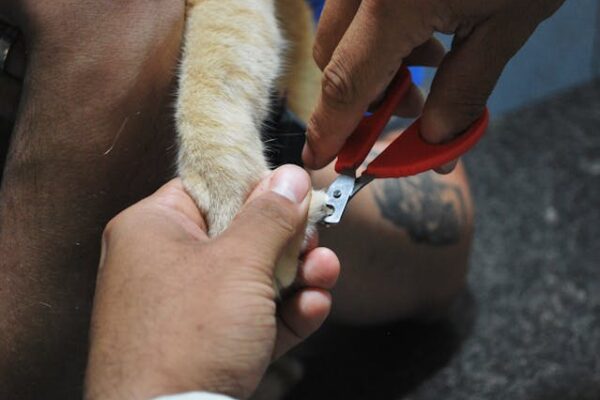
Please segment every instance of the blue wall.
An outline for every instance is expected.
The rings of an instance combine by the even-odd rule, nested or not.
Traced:
[[[589,81],[600,76],[598,65],[599,50],[598,45],[598,15],[600,8],[598,0],[568,0],[565,4],[552,18],[541,25],[531,39],[507,67],[490,102],[491,109],[500,112],[507,111],[554,93]]]

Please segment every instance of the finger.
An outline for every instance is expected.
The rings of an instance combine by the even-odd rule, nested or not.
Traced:
[[[180,178],[171,180],[152,195],[138,204],[145,206],[158,206],[180,214],[185,220],[191,222],[205,233],[207,232],[207,227],[203,216],[196,204],[186,191]]]
[[[425,98],[420,89],[416,85],[412,84],[405,98],[398,106],[394,111],[394,115],[406,118],[413,118],[418,117],[421,113],[423,109],[425,102]]]
[[[437,67],[443,59],[446,52],[445,48],[441,42],[435,38],[431,38],[422,45],[414,49],[410,55],[406,57],[403,64],[410,66],[416,66]],[[415,118],[421,115],[425,102],[425,97],[419,88],[413,84],[410,88],[405,98],[394,111],[394,115],[406,118]]]
[[[431,38],[423,44],[415,48],[406,58],[404,62],[406,66],[416,66],[437,67],[442,61],[446,53],[446,50],[444,46],[436,37]]]
[[[324,70],[330,60],[335,49],[342,38],[357,12],[360,6],[361,0],[327,0],[325,4],[323,11],[320,18],[315,38],[315,43],[313,53],[315,61],[321,70]]]
[[[396,11],[401,7],[384,7],[382,2],[362,2],[356,15],[333,54],[329,63],[324,70],[321,94],[314,112],[308,124],[307,143],[303,151],[303,160],[309,168],[320,169],[332,161],[356,126],[369,106],[389,84],[405,57],[415,48],[426,41],[432,33],[415,26],[422,18],[413,18],[416,11],[413,7],[407,7],[400,12]]]
[[[422,120],[421,133],[426,140],[432,143],[438,143],[446,141],[469,128],[482,114],[488,99],[507,62],[521,46],[528,35],[512,34],[507,39],[505,22],[500,23],[494,20],[489,20],[477,27],[465,38],[458,38],[452,49],[444,59],[434,79],[429,96],[426,103]],[[514,35],[521,39],[514,41]]]
[[[278,358],[313,334],[323,323],[329,314],[331,309],[331,296],[329,292],[319,289],[304,289],[297,293],[282,304],[278,321],[277,337],[273,357]]]
[[[303,237],[303,233],[306,222],[310,198],[310,179],[306,171],[296,166],[286,165],[279,168],[258,187],[233,221],[230,227],[221,236],[221,240],[231,242],[231,247],[244,252],[244,256],[253,261],[253,265],[266,271],[271,275],[277,260],[289,243],[298,237]],[[240,244],[245,245],[242,249]]]
[[[307,254],[304,261],[299,268],[297,279],[297,285],[300,287],[310,287],[322,289],[331,289],[335,284],[339,276],[340,270],[340,263],[334,252],[326,248],[316,248]]]

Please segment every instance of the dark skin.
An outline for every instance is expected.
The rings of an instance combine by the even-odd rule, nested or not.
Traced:
[[[170,97],[182,28],[183,6],[170,1],[156,2],[150,11],[144,2],[129,1],[108,6],[96,1],[40,1],[0,2],[0,15],[21,28],[27,49],[27,69],[22,86],[20,110],[15,122],[0,195],[0,288],[0,344],[0,398],[80,398],[87,345],[87,334],[102,228],[117,212],[159,187],[171,175],[166,168],[173,156],[173,131],[170,125]],[[115,42],[122,51],[114,52]]]

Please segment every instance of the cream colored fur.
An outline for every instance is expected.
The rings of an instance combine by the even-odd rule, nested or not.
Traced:
[[[288,92],[292,105],[300,115],[306,117],[311,110],[318,84],[318,76],[311,71],[308,33],[301,33],[311,21],[304,0],[188,0],[183,55],[181,66],[176,118],[180,144],[178,162],[179,173],[187,190],[202,208],[206,215],[210,235],[214,236],[225,230],[242,205],[251,190],[268,170],[260,135],[261,126],[268,113],[269,95],[275,87]],[[276,270],[276,283],[279,288],[289,286],[295,278],[301,243],[295,243],[282,255]],[[316,191],[312,197],[309,220],[309,230],[324,215],[325,194]],[[288,30],[280,30],[278,15],[289,20],[282,23]],[[302,75],[308,80],[302,84]]]

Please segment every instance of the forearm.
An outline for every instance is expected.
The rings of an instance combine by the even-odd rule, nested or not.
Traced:
[[[100,232],[106,221],[118,211],[154,189],[166,178],[169,152],[169,87],[173,78],[181,26],[156,15],[156,9],[132,25],[131,16],[108,16],[86,25],[84,19],[63,21],[64,31],[54,35],[37,32],[30,36],[27,75],[24,82],[20,110],[13,132],[0,195],[0,277],[3,289],[0,293],[0,311],[3,318],[0,324],[0,397],[38,398],[43,395],[81,397],[80,382],[85,364],[86,334],[99,250]]]
[[[11,186],[10,194],[3,190],[0,206],[0,277],[3,289],[0,293],[0,312],[3,317],[0,323],[0,339],[2,343],[0,359],[0,397],[9,397],[17,394],[23,398],[35,398],[45,391],[52,393],[76,393],[78,370],[85,367],[84,347],[95,272],[93,266],[97,261],[96,239],[91,229],[82,229],[78,234],[77,225],[85,221],[61,211],[53,212],[47,209],[59,206],[52,197],[56,191],[30,184],[20,184]],[[42,174],[41,179],[47,178]]]

